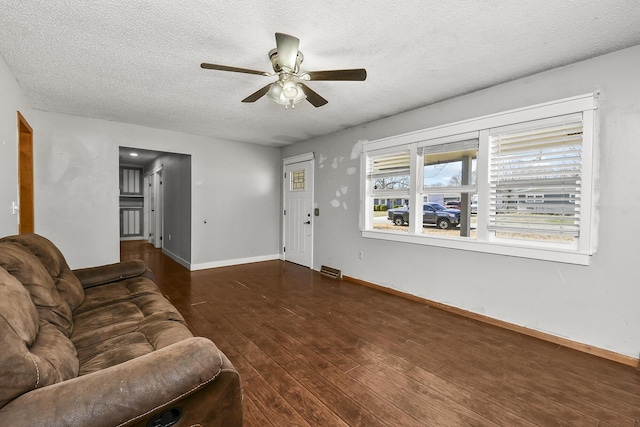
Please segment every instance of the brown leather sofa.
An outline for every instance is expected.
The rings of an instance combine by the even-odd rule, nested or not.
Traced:
[[[30,234],[1,238],[0,244],[0,426],[216,426],[233,427],[242,425],[242,395],[239,375],[225,355],[210,340],[192,335],[179,312],[161,293],[143,261],[130,261],[104,266],[72,271],[56,246],[42,236]]]

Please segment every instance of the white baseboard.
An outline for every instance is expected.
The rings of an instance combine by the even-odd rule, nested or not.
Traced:
[[[188,261],[171,252],[164,248],[162,250],[163,253],[184,267],[190,270],[191,270],[191,263]]]
[[[238,259],[233,259],[218,261],[196,264],[191,264],[190,270],[193,271],[212,268],[222,267],[243,264],[266,261],[275,260],[280,259],[280,254],[271,254],[262,256],[242,258]]]

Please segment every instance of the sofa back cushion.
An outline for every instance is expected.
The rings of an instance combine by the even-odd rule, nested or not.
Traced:
[[[39,321],[37,311],[29,293],[16,278],[0,267],[0,341],[3,345],[0,354],[0,408],[19,396],[34,389],[49,385],[75,377],[78,371],[78,361],[75,348],[67,337],[55,327],[44,320]]]
[[[24,234],[12,236],[4,237],[0,241],[19,243],[25,247],[41,261],[53,279],[60,295],[67,303],[72,312],[84,301],[84,291],[82,286],[78,279],[71,270],[59,249],[50,241],[42,236],[35,234]]]
[[[37,311],[40,319],[45,320],[54,325],[69,338],[73,331],[73,325],[72,314],[68,304],[60,295],[53,279],[44,266],[30,251],[20,244],[12,242],[0,242],[0,266],[12,275],[28,290]]]

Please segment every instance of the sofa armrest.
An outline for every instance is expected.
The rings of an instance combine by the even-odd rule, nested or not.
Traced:
[[[154,413],[174,405],[180,406],[181,400],[191,398],[202,389],[217,392],[221,391],[207,386],[216,384],[218,377],[225,375],[225,364],[230,365],[227,359],[209,339],[194,337],[109,368],[29,392],[19,397],[0,409],[0,425],[13,426],[31,426],[36,425],[59,426],[125,426],[147,422]],[[183,407],[182,420],[193,420],[189,425],[200,423],[207,425],[208,419],[195,420],[203,415],[212,416],[201,411],[191,411],[196,413],[188,413],[189,407]],[[241,402],[225,402],[229,404],[241,406]],[[231,395],[240,400],[238,392]],[[206,403],[209,397],[201,396]],[[242,416],[240,411],[239,421],[241,426]],[[235,386],[239,389],[239,377]],[[227,425],[238,425],[232,422]],[[225,425],[223,420],[219,425]]]
[[[88,288],[132,277],[144,276],[154,280],[153,274],[146,266],[145,262],[141,260],[130,260],[101,266],[72,270],[84,288]]]

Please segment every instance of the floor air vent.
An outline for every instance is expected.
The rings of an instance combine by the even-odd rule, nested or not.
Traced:
[[[336,279],[341,278],[341,270],[322,265],[321,268],[320,273],[331,278]]]

